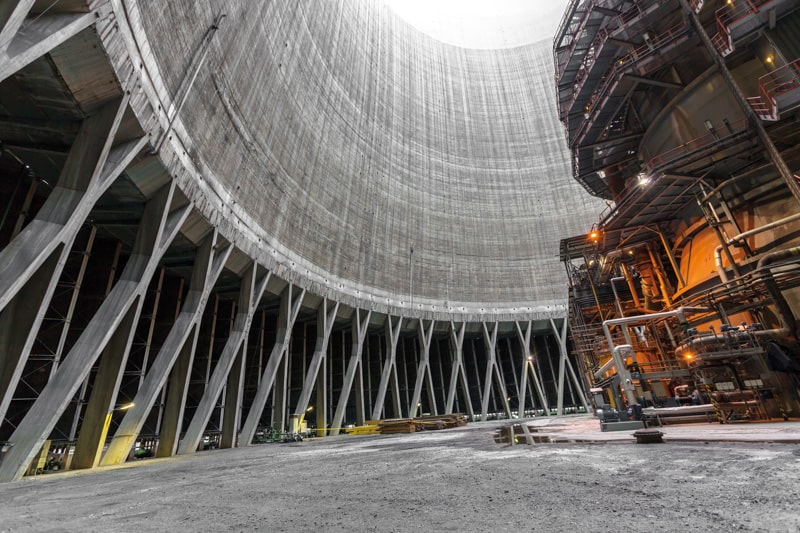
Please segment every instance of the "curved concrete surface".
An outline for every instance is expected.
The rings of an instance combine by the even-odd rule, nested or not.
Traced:
[[[129,25],[139,56],[132,59],[152,106],[133,103],[141,121],[147,123],[153,112],[169,134],[161,147],[162,159],[200,210],[236,245],[289,281],[353,306],[405,315],[541,316],[563,306],[567,293],[557,247],[560,239],[589,229],[599,207],[570,176],[568,156],[555,112],[550,41],[501,50],[464,49],[436,41],[408,24],[380,2],[298,2],[293,0],[224,3],[225,16],[217,32],[209,30],[222,3],[142,0],[118,2],[117,16]],[[205,37],[210,43],[207,56],[202,54]]]

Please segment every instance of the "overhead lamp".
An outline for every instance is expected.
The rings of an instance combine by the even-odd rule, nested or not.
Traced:
[[[770,53],[765,59],[766,63],[770,64],[771,65],[773,64],[774,60],[773,56]]]
[[[640,172],[640,173],[636,175],[638,185],[643,187],[647,186],[650,182],[651,181],[649,176],[645,173],[644,172]]]
[[[600,179],[604,179],[606,178],[606,174],[604,170],[601,170],[597,171],[597,174]]]

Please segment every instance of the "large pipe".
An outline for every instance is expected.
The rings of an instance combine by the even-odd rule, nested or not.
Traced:
[[[769,253],[760,258],[757,264],[757,271],[774,262],[800,255],[800,246],[796,246],[789,248]]]
[[[620,264],[624,277],[627,282],[636,308],[642,307],[639,300],[637,291],[631,275],[629,270],[627,266],[623,261]]]
[[[640,315],[607,320],[603,321],[603,329],[610,350],[627,399],[630,406],[636,403],[635,387],[633,387],[629,373],[625,367],[619,354],[619,349],[625,347],[626,345],[615,347],[613,338],[609,329],[613,326],[623,326],[639,322],[644,322],[656,320],[663,318],[677,317],[681,326],[685,328],[689,326],[686,317],[686,313],[701,312],[707,312],[709,309],[702,307],[682,307],[675,310],[645,315]]]
[[[717,334],[704,334],[693,338],[679,345],[675,350],[676,357],[681,358],[687,351],[691,351],[699,346],[718,342],[725,337]],[[752,337],[771,339],[785,337],[789,335],[790,331],[788,328],[779,328],[777,329],[763,330],[751,332],[736,332],[736,339]]]
[[[744,239],[762,232],[770,230],[785,224],[800,220],[800,212],[778,220],[739,234],[727,240],[725,245],[727,246]],[[729,282],[729,279],[722,264],[722,260],[721,253],[724,245],[719,245],[715,250],[715,261],[720,278],[723,283]]]

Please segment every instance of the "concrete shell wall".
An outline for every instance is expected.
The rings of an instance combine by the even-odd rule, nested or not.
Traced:
[[[173,128],[193,162],[227,205],[222,214],[232,226],[244,225],[250,240],[299,279],[311,280],[366,307],[377,300],[392,304],[392,310],[506,313],[524,313],[561,306],[567,297],[563,269],[558,260],[558,239],[587,230],[596,217],[597,203],[572,179],[561,127],[555,116],[550,41],[507,50],[469,50],[440,43],[415,30],[379,2],[339,1],[204,2],[143,0],[123,2],[134,27],[138,21],[145,32],[134,34],[150,78],[161,84],[163,108],[174,106],[193,71],[192,62],[216,13],[222,8],[226,15]]]

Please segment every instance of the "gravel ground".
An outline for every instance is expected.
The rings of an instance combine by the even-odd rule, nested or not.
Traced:
[[[547,444],[507,447],[493,443],[492,434],[499,423],[485,423],[449,430],[408,435],[344,437],[203,452],[187,457],[145,460],[114,468],[43,475],[0,486],[0,531],[363,531],[736,531],[800,531],[800,447],[795,444],[726,443],[602,444]]]

